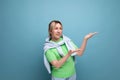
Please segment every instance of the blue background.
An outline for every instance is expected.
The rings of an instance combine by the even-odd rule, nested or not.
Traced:
[[[48,25],[50,21],[56,19],[56,20],[60,20],[63,24],[64,28],[63,33],[68,36],[75,42],[77,46],[80,46],[85,35],[91,32],[92,32],[96,31],[100,33],[96,35],[88,41],[88,44],[85,51],[83,56],[81,57],[77,57],[76,67],[77,71],[77,80],[120,80],[120,35],[119,37],[120,31],[120,0],[0,0],[0,80],[50,80],[50,76],[44,66],[43,61],[43,46],[45,38],[48,36]]]

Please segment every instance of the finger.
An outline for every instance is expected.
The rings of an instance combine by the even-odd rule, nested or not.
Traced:
[[[75,52],[82,51],[80,50],[82,49],[77,49],[72,52]]]
[[[94,35],[98,33],[99,32],[93,32],[92,35]]]
[[[81,51],[81,49],[76,49],[76,51]]]
[[[73,50],[70,50],[70,52],[73,52]]]

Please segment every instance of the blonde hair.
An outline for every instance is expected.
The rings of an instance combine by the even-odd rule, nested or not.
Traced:
[[[56,24],[60,24],[62,27],[62,23],[61,22],[57,20],[54,20],[49,23],[48,33],[49,31],[49,36],[51,39],[51,35],[50,32],[52,31]]]

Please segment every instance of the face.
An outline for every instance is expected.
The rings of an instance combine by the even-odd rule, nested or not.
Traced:
[[[55,41],[59,40],[62,34],[62,27],[58,22],[53,28],[50,33],[53,41]]]

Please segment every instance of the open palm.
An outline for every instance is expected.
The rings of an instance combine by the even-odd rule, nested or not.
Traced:
[[[90,33],[85,36],[85,40],[86,38],[87,40],[93,36],[94,35],[98,33],[96,32],[92,32],[94,33]]]

